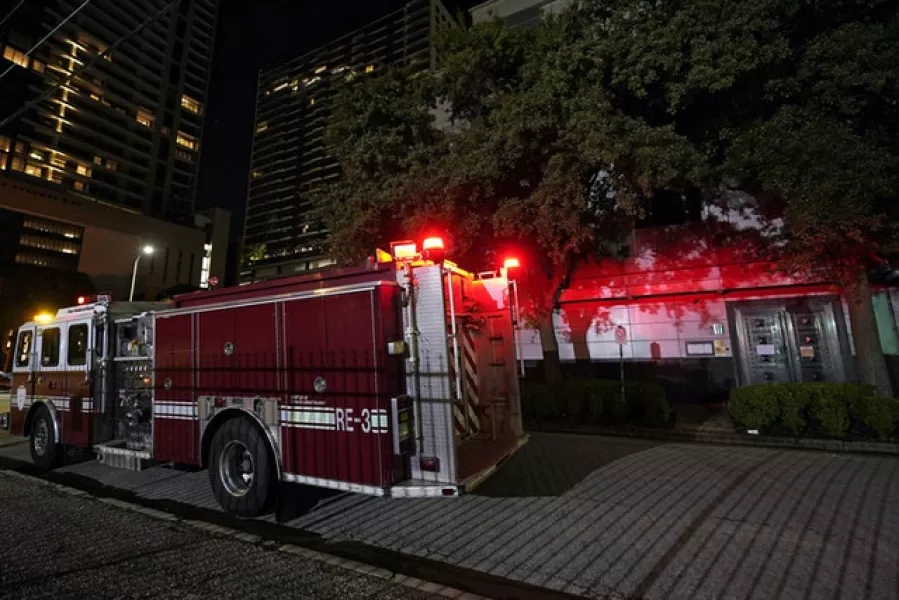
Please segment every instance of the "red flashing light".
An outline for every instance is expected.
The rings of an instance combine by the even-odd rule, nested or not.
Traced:
[[[439,237],[429,237],[424,240],[422,246],[423,250],[444,250],[445,248],[443,239]]]
[[[439,237],[429,237],[424,240],[422,245],[423,249],[422,255],[424,259],[436,263],[442,263],[445,257],[445,248],[443,239]]]
[[[78,305],[83,305],[87,303],[87,297],[83,296],[79,296],[76,301]]]
[[[507,270],[520,268],[520,261],[516,258],[506,258],[503,265]]]

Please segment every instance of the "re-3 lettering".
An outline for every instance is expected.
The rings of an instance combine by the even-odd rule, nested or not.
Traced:
[[[350,408],[335,408],[335,417],[336,429],[339,431],[354,432],[356,424],[361,424],[362,431],[365,433],[371,433],[372,429],[371,420],[371,412],[368,408],[361,410],[361,417],[353,417],[354,409]]]
[[[336,422],[336,427],[338,431],[345,431],[352,432],[355,430],[353,426],[354,423],[353,412],[353,408],[335,408]],[[358,423],[358,417],[354,420]]]

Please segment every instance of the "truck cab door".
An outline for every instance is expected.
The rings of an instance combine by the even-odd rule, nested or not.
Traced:
[[[10,419],[10,431],[15,435],[22,435],[27,414],[33,399],[37,377],[36,368],[36,326],[27,326],[19,329],[16,339],[12,364]]]

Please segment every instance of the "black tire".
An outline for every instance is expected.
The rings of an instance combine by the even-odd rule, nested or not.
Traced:
[[[60,465],[64,454],[64,450],[61,444],[54,443],[54,423],[49,409],[41,405],[37,410],[30,428],[29,445],[32,460],[40,469],[50,470]]]
[[[215,434],[210,449],[209,472],[210,481],[214,494],[222,509],[229,513],[246,518],[255,518],[271,510],[275,494],[274,461],[267,440],[256,424],[247,418],[238,417],[226,421]],[[246,466],[248,460],[252,461],[252,477],[248,482],[245,478],[245,469],[240,469],[239,465]],[[241,477],[236,476],[239,470]]]

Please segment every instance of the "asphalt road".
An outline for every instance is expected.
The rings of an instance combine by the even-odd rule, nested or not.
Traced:
[[[21,600],[36,598],[72,599],[175,598],[181,599],[262,597],[266,598],[424,600],[440,597],[314,560],[222,536],[214,535],[181,523],[162,521],[107,504],[88,496],[74,496],[47,485],[0,473],[0,598]]]

